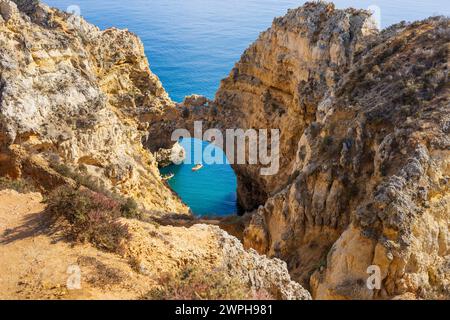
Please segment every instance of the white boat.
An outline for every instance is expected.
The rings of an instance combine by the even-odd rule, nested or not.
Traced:
[[[170,173],[170,174],[162,176],[162,179],[166,181],[172,179],[175,175],[172,173]]]
[[[196,166],[192,168],[192,171],[198,171],[203,168],[203,165],[201,164],[197,164]]]

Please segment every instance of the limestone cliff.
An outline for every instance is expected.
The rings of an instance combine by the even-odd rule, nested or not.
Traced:
[[[167,122],[151,123],[149,130],[151,136],[159,132],[159,143],[168,147],[170,134],[176,128],[192,129],[194,120],[203,120],[204,128],[233,129],[280,129],[280,172],[271,176],[260,176],[261,165],[233,165],[238,178],[238,201],[251,219],[243,235],[245,246],[287,261],[292,275],[303,284],[310,287],[315,297],[320,299],[387,298],[410,296],[417,298],[448,298],[450,294],[449,240],[450,196],[448,189],[450,176],[449,158],[449,103],[448,70],[450,34],[448,18],[438,17],[409,24],[402,23],[380,31],[376,29],[368,11],[354,9],[338,10],[331,4],[320,2],[307,4],[274,21],[272,27],[263,33],[245,52],[228,77],[224,78],[213,102],[198,96],[188,97],[181,105],[165,109]],[[368,267],[374,265],[380,268],[382,285],[380,290],[369,290],[366,284]]]
[[[367,12],[352,10],[334,10],[332,5],[319,5],[309,4],[298,10],[292,10],[284,17],[275,19],[272,28],[261,34],[257,41],[248,48],[227,79],[223,80],[216,97],[219,114],[226,113],[227,127],[263,129],[268,128],[277,128],[281,129],[280,154],[280,171],[277,175],[260,176],[258,166],[235,166],[240,181],[238,193],[241,204],[247,210],[253,209],[264,203],[270,195],[284,188],[288,183],[294,169],[298,142],[306,128],[315,120],[316,106],[326,93],[333,90],[342,74],[346,72],[352,63],[355,53],[362,45],[365,38],[375,32],[373,28]]]
[[[167,138],[162,134],[165,123],[176,118],[180,110],[169,98],[157,77],[151,73],[141,42],[135,35],[125,30],[109,29],[101,31],[80,18],[50,8],[34,0],[0,0],[0,189],[15,188],[27,179],[47,195],[47,202],[62,202],[57,212],[49,210],[40,193],[21,194],[11,190],[0,190],[0,299],[121,299],[190,298],[220,297],[235,298],[312,299],[309,293],[290,278],[285,261],[265,257],[252,250],[245,250],[240,242],[215,226],[197,225],[189,210],[166,185],[159,174],[155,157],[147,148],[160,145]],[[92,223],[93,235],[118,240],[117,247],[106,249],[88,237],[70,237],[73,221],[65,215],[74,207],[77,217]],[[143,208],[126,207],[134,211],[135,215],[118,217],[111,214],[123,204],[117,194],[136,199]],[[68,271],[73,265],[80,271],[81,289],[67,288]],[[192,222],[189,228],[164,223],[168,216]],[[101,188],[87,180],[94,176]],[[87,231],[89,227],[82,225],[77,232]],[[63,189],[68,192],[68,199],[62,196]],[[75,200],[76,196],[84,197],[80,203]],[[152,133],[154,126],[161,130]]]
[[[188,209],[162,182],[153,153],[160,150],[161,163],[167,160],[171,131],[180,128],[192,129],[194,120],[204,120],[205,128],[281,129],[280,172],[271,176],[260,176],[260,165],[233,165],[238,177],[238,198],[249,222],[243,234],[244,247],[286,261],[292,277],[311,289],[314,297],[320,299],[450,298],[450,139],[450,109],[448,75],[450,34],[448,18],[438,17],[409,24],[401,23],[382,31],[376,30],[368,12],[354,9],[340,10],[324,2],[308,3],[280,18],[249,47],[228,77],[223,81],[214,101],[198,96],[187,97],[182,104],[176,105],[169,99],[157,77],[151,73],[139,38],[126,31],[111,29],[102,31],[79,18],[62,13],[31,0],[0,1],[0,176],[30,177],[46,191],[71,182],[59,169],[61,164],[97,177],[107,189],[136,198],[145,208],[163,212],[187,213]],[[180,262],[194,266],[197,260],[206,261],[209,267],[227,266],[229,273],[238,275],[257,289],[266,289],[279,298],[310,298],[304,289],[290,279],[283,261],[265,259],[252,251],[245,251],[235,239],[214,227],[198,225],[189,228],[166,226],[135,220],[123,220],[133,234],[122,255],[147,269],[162,265],[165,269],[180,268]],[[381,277],[381,289],[372,290],[366,286],[369,266],[378,266]],[[9,218],[7,209],[2,215]]]
[[[292,274],[305,285],[310,284],[315,298],[390,298],[409,293],[419,297],[449,297],[450,194],[449,189],[450,166],[448,66],[450,37],[448,18],[439,17],[409,24],[398,24],[380,32],[373,28],[368,11],[336,10],[332,4],[308,3],[274,22],[244,54],[228,78],[223,81],[215,100],[221,125],[244,128],[279,128],[281,132],[281,170],[276,176],[262,177],[257,174],[258,166],[245,165],[235,167],[239,180],[239,196],[241,204],[247,209],[259,208],[252,213],[252,220],[244,235],[244,245],[287,261]],[[367,268],[374,264],[381,268],[382,286],[380,290],[369,290],[366,285]]]
[[[77,169],[81,168],[97,178],[107,188],[135,198],[148,209],[177,212],[188,212],[188,208],[162,183],[153,154],[145,150],[141,141],[146,137],[145,118],[157,119],[163,108],[174,103],[168,97],[157,77],[151,73],[141,41],[133,34],[125,30],[109,29],[103,31],[85,22],[82,18],[57,11],[35,1],[13,1],[1,0],[0,8],[0,174],[12,177],[30,176],[46,189],[50,189],[62,183],[65,179],[52,169],[57,162]]]

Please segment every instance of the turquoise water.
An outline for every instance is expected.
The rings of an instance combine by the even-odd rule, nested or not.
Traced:
[[[236,200],[236,193],[237,183],[235,175],[225,156],[224,152],[210,143],[195,139],[184,139],[181,143],[185,150],[188,156],[183,164],[170,166],[161,170],[162,175],[167,175],[171,173],[176,175],[168,181],[169,185],[176,191],[183,200],[192,210],[195,214],[200,216],[213,215],[221,216],[237,213]],[[210,155],[223,160],[218,162],[224,164],[206,164],[214,162],[206,155]],[[198,171],[191,171],[196,164],[204,164],[203,168]],[[196,145],[202,152],[195,152]]]
[[[226,77],[245,49],[258,37],[259,33],[269,27],[274,17],[284,15],[288,8],[295,8],[302,5],[305,1],[284,0],[97,0],[45,0],[50,5],[65,10],[70,6],[77,5],[83,17],[103,29],[110,27],[126,28],[135,33],[142,39],[152,71],[158,75],[173,100],[182,101],[184,96],[197,93],[213,98],[221,79]],[[193,165],[184,165],[166,168],[163,173],[172,172],[176,174],[174,179],[169,182],[172,187],[193,210],[198,215],[216,214],[221,215],[236,213],[236,178],[229,165],[212,165],[194,173],[191,169]],[[432,15],[450,15],[449,0],[393,0],[365,1],[335,0],[336,7],[343,8],[351,6],[366,9],[374,4],[380,7],[380,26],[385,27],[402,20],[411,21],[425,18]]]

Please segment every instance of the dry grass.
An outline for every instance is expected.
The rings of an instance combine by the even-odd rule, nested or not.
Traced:
[[[89,242],[93,244],[97,247],[109,251],[117,251],[123,241],[129,238],[128,228],[117,220],[122,216],[121,211],[121,204],[117,201],[100,193],[85,189],[75,189],[65,186],[57,189],[50,193],[46,201],[48,205],[47,212],[54,218],[63,218],[70,224],[66,234],[74,241],[81,242]]]
[[[0,177],[0,190],[4,190],[9,189],[14,190],[20,193],[26,193],[35,192],[38,190],[37,189],[34,185],[31,180],[25,179],[17,179],[15,180],[4,177]]]
[[[254,292],[246,285],[242,283],[237,277],[231,277],[225,272],[221,270],[204,270],[200,268],[193,268],[187,267],[175,274],[164,274],[158,280],[159,286],[146,294],[142,299],[153,300],[245,300],[252,299],[267,300],[274,299],[265,291]]]

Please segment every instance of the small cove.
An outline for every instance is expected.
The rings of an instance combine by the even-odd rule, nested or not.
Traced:
[[[232,215],[237,213],[237,200],[236,196],[237,180],[234,171],[227,160],[224,151],[208,142],[195,139],[183,139],[180,143],[186,151],[187,158],[181,165],[173,165],[160,169],[163,176],[174,174],[173,178],[167,181],[170,186],[191,209],[195,215],[200,217],[209,216],[223,216]],[[223,159],[223,164],[209,164],[204,160],[203,154],[206,149],[208,155],[212,153],[217,157]],[[203,167],[197,171],[192,170],[196,164],[203,164]],[[203,152],[196,152],[196,147]]]

